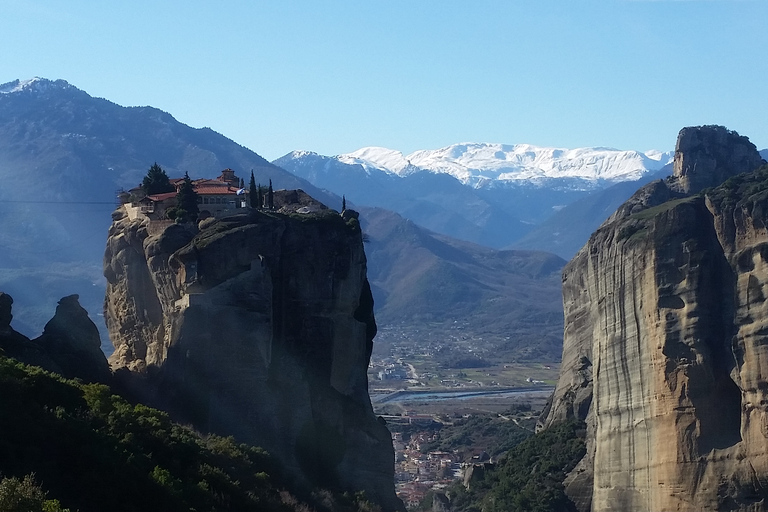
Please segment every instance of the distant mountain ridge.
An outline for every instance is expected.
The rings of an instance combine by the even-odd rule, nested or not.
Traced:
[[[390,209],[432,231],[456,238],[500,249],[510,247],[567,205],[617,184],[626,183],[628,188],[663,169],[671,159],[671,153],[624,151],[603,148],[557,149],[522,144],[516,145],[475,143],[457,144],[433,151],[418,151],[406,156],[399,152],[385,148],[369,147],[344,155],[326,156],[306,151],[295,151],[272,162],[319,187],[346,197],[355,204]],[[584,218],[578,240],[552,245],[545,249],[563,248],[559,255],[568,259],[605,218],[598,215],[594,218]],[[551,236],[556,237],[559,228],[555,225]]]
[[[332,157],[345,164],[359,165],[367,171],[376,170],[403,177],[424,171],[451,175],[463,184],[476,188],[492,186],[579,187],[584,189],[601,188],[606,183],[638,180],[647,174],[657,171],[672,161],[673,153],[653,150],[648,152],[626,151],[599,147],[570,149],[542,147],[526,144],[461,143],[434,150],[419,150],[405,156],[399,151],[378,147],[365,147],[353,152]],[[299,158],[308,154],[305,150],[288,154],[292,158]]]

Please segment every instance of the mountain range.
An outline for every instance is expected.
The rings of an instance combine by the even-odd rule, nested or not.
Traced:
[[[398,151],[377,147],[368,147],[335,157],[341,162],[354,165],[358,164],[367,170],[378,170],[403,177],[420,172],[442,173],[451,175],[464,184],[476,188],[499,186],[548,186],[552,188],[599,188],[602,182],[633,181],[672,162],[673,152],[650,151],[646,153],[634,151],[622,151],[609,148],[582,148],[572,149],[540,147],[528,144],[511,145],[484,143],[461,143],[434,150],[420,150],[405,156]]]
[[[270,163],[256,153],[207,128],[191,128],[153,107],[124,107],[88,94],[62,80],[33,79],[0,85],[0,217],[0,289],[14,296],[14,328],[31,336],[38,336],[60,297],[76,293],[101,330],[104,351],[112,352],[100,315],[104,297],[102,258],[117,189],[135,187],[155,161],[171,176],[214,177],[228,167],[247,180],[251,168],[258,182],[273,181],[274,188],[301,189],[333,208],[341,209],[341,196],[362,213],[361,221],[369,241],[366,248],[379,326],[412,329],[426,322],[436,329],[450,329],[451,322],[464,322],[475,332],[495,341],[514,358],[557,355],[562,319],[558,276],[564,260],[539,251],[543,248],[568,259],[612,210],[640,184],[668,171],[662,165],[669,154],[628,152],[603,149],[559,150],[522,145],[464,144],[406,155],[373,147],[332,158],[299,151]],[[528,180],[518,179],[526,173],[540,177]],[[582,162],[586,170],[576,172],[576,162]],[[613,183],[626,177],[637,180]]]
[[[97,314],[102,311],[105,292],[101,261],[118,189],[137,186],[155,160],[172,177],[188,172],[193,177],[214,177],[228,166],[247,179],[251,168],[261,184],[271,179],[275,188],[302,189],[329,206],[340,209],[342,199],[264,160],[258,155],[208,128],[196,129],[180,123],[169,114],[150,107],[125,107],[91,96],[64,81],[33,80],[0,85],[0,197],[0,221],[5,226],[0,235],[0,289],[14,297],[14,329],[33,336],[39,333],[61,297],[75,293],[102,330],[103,350],[110,354],[112,348]],[[559,271],[565,261],[550,254],[494,250],[433,233],[390,211],[360,207],[362,224],[369,241],[365,246],[380,328],[395,325],[409,329],[425,320],[444,327],[459,319],[489,339],[504,340],[506,349],[517,358],[538,354],[551,360],[557,358],[562,320],[559,293]],[[466,187],[450,175],[411,175],[413,184],[424,178],[443,180],[455,187],[456,198],[464,197]],[[502,227],[507,216],[495,220]]]
[[[525,144],[513,145],[476,143],[457,144],[433,151],[418,151],[406,156],[397,151],[372,147],[337,156],[324,156],[305,151],[295,151],[272,162],[322,188],[346,197],[354,203],[390,209],[435,232],[495,248],[517,248],[517,242],[569,204],[620,183],[636,183],[633,190],[649,176],[661,171],[671,160],[671,153],[626,151],[603,148],[585,148],[575,149],[543,148]],[[579,248],[605,217],[580,219],[587,232],[579,231]],[[547,247],[563,257],[570,258],[575,251],[570,243]],[[626,199],[623,195],[612,203],[619,204]],[[548,231],[555,238],[556,229]]]

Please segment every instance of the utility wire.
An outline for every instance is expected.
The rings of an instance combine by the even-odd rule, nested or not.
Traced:
[[[34,201],[26,200],[0,200],[0,202],[5,203],[12,203],[35,204],[85,204],[110,205],[117,206],[117,202],[113,201],[107,202],[97,202],[75,201],[50,201],[38,200]]]

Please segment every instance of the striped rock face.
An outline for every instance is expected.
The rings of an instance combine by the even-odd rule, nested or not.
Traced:
[[[734,179],[694,197],[680,187],[682,175],[644,187],[604,224],[563,271],[565,320],[563,361],[560,381],[544,418],[545,427],[572,416],[586,420],[588,428],[588,454],[566,481],[567,491],[580,510],[604,511],[613,510],[765,510],[768,499],[768,343],[768,309],[765,302],[768,280],[768,167]],[[719,160],[714,167],[724,177],[736,174]],[[699,149],[707,154],[727,154],[727,147]],[[682,154],[678,160],[692,162]]]

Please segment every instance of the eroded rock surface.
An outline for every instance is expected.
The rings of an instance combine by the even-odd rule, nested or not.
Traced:
[[[763,162],[746,139],[719,127],[685,128],[679,135],[673,178],[645,186],[613,215],[595,234],[563,271],[565,326],[561,377],[543,420],[545,426],[573,417],[587,421],[587,455],[566,480],[566,491],[580,510],[694,511],[707,510],[768,510],[768,337],[768,307],[765,302],[768,280],[768,168],[751,175],[739,176],[704,194],[690,195]]]
[[[389,510],[404,509],[393,490],[394,455],[390,435],[384,424],[374,416],[367,391],[367,369],[376,328],[359,223],[344,221],[337,213],[304,202],[287,215],[253,212],[201,223],[200,231],[183,225],[159,226],[140,219],[130,220],[119,210],[114,214],[105,257],[105,274],[108,282],[105,315],[115,349],[110,363],[124,376],[144,376],[154,401],[201,429],[235,437],[242,441],[261,446],[281,461],[298,484],[349,491],[365,491],[368,498]]]

